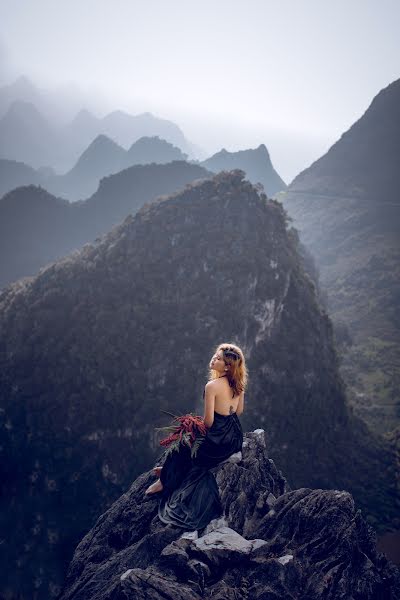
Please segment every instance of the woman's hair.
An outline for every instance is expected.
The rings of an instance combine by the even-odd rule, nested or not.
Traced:
[[[215,352],[216,353],[220,350],[222,350],[224,363],[228,367],[227,374],[228,383],[237,396],[246,388],[248,377],[248,373],[243,352],[237,345],[229,343],[222,343],[217,346]],[[209,381],[219,377],[218,372],[212,369],[210,369]]]

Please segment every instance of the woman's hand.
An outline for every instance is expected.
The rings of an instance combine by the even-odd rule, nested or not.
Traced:
[[[205,396],[204,417],[204,421],[205,425],[209,428],[211,427],[214,421],[215,396],[215,385],[214,381],[209,381],[205,387]]]

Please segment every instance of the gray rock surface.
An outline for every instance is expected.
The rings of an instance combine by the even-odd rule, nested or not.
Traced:
[[[376,534],[366,522],[350,494],[342,490],[300,489],[292,490],[267,454],[264,432],[258,431],[246,434],[241,461],[236,455],[214,470],[225,510],[224,516],[213,521],[203,530],[196,532],[184,532],[179,528],[162,525],[157,516],[158,498],[143,496],[151,477],[150,473],[142,474],[130,488],[98,521],[77,547],[60,600],[194,600],[205,598],[216,600],[262,599],[345,600],[395,600],[400,598],[400,570],[376,550]]]

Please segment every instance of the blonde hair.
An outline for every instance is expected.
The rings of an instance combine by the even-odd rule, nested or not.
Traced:
[[[243,352],[237,345],[230,343],[223,343],[216,346],[215,354],[221,349],[223,353],[223,360],[228,368],[227,375],[228,382],[234,391],[236,396],[246,389],[248,378],[248,373]],[[219,377],[219,373],[210,368],[209,379],[210,381]]]

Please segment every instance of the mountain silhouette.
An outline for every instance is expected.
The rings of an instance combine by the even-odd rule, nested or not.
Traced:
[[[296,227],[300,230],[302,240],[314,255],[321,279],[321,284],[327,295],[328,308],[336,325],[337,338],[342,347],[342,372],[348,386],[354,408],[373,428],[383,433],[400,425],[400,401],[398,384],[400,376],[400,321],[399,317],[400,243],[399,195],[400,183],[400,79],[380,91],[362,117],[349,128],[325,155],[296,177],[281,199]]]
[[[7,192],[17,187],[29,184],[40,185],[44,178],[38,171],[21,162],[3,159],[0,159],[0,198]]]
[[[112,140],[104,135],[98,135],[80,157],[72,169],[64,175],[54,176],[45,181],[44,185],[48,191],[72,201],[78,200],[86,198],[95,192],[99,184],[101,178],[120,171],[124,168],[126,151]]]
[[[57,149],[60,141],[57,134],[33,104],[21,101],[15,101],[8,110],[6,114],[0,120],[0,157],[4,159],[10,159],[25,163],[35,168],[49,164],[52,159],[52,152],[57,156]]]
[[[25,102],[26,103],[37,104],[40,99],[40,93],[28,77],[24,76],[19,76],[13,83],[0,87],[0,117],[3,117],[7,112],[15,101]]]
[[[52,193],[73,201],[88,197],[95,192],[98,187],[101,178],[125,169],[136,164],[149,164],[153,163],[162,164],[169,162],[185,160],[186,155],[173,145],[157,137],[149,138],[141,138],[126,151],[112,140],[103,134],[95,139],[79,158],[75,166],[66,175],[51,177],[45,180],[43,185]]]
[[[67,126],[66,128],[67,134],[76,140],[87,145],[100,134],[98,133],[100,126],[100,122],[101,120],[96,117],[87,109],[81,109]]]
[[[268,196],[272,196],[278,192],[286,189],[286,185],[275,170],[272,164],[269,153],[265,145],[261,144],[258,148],[245,150],[236,152],[229,152],[224,149],[205,160],[201,162],[204,167],[214,172],[218,172],[224,170],[229,171],[235,169],[240,169],[244,171],[251,182],[255,184],[260,182]]]
[[[0,287],[21,277],[35,274],[42,266],[80,248],[86,243],[105,233],[114,225],[122,221],[128,214],[136,212],[145,202],[149,202],[159,195],[173,192],[196,179],[207,177],[209,173],[199,165],[192,165],[182,161],[177,161],[164,165],[135,166],[102,179],[96,193],[86,200],[74,203],[54,196],[41,187],[28,186],[15,189],[0,199],[0,236],[3,261],[0,268]]]
[[[119,110],[113,111],[100,118],[86,108],[80,108],[72,119],[65,124],[61,115],[68,111],[66,104],[75,104],[76,100],[63,99],[62,94],[39,89],[23,76],[11,85],[0,87],[0,158],[23,162],[35,168],[51,165],[59,174],[70,170],[87,147],[99,135],[104,134],[126,149],[130,148],[132,143],[143,137],[157,136],[180,148],[184,153],[193,156],[194,146],[187,140],[179,127],[171,121],[157,117],[149,113],[135,115]]]
[[[179,161],[187,159],[187,154],[185,154],[177,147],[157,136],[151,137],[142,137],[132,144],[127,153],[126,162],[126,166],[130,166],[134,164],[145,164],[156,163],[161,164],[177,160]]]

